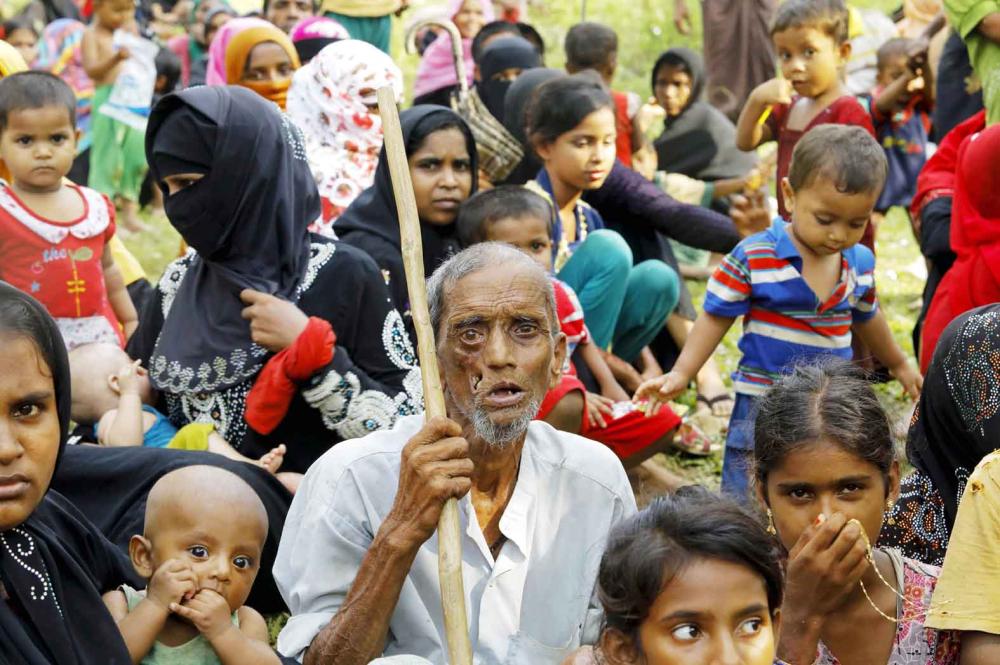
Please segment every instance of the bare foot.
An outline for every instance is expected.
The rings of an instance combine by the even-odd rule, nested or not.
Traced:
[[[256,463],[263,468],[273,474],[277,473],[283,463],[287,450],[285,444],[280,444],[278,447],[274,448],[259,459]]]
[[[627,471],[637,502],[640,506],[646,505],[655,497],[670,493],[682,486],[692,483],[673,473],[657,462],[653,457]]]
[[[724,383],[714,362],[708,362],[696,376],[697,394],[697,411],[712,413],[714,417],[727,419],[731,416],[734,405],[734,399]]]

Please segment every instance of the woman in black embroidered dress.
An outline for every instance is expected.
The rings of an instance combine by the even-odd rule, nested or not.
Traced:
[[[320,199],[307,163],[301,134],[273,105],[242,89],[217,87],[192,89],[164,98],[153,111],[147,132],[147,155],[154,180],[164,192],[167,216],[193,250],[166,268],[153,300],[129,346],[130,355],[143,361],[160,396],[160,405],[177,427],[193,422],[211,422],[226,440],[249,457],[283,442],[288,448],[283,470],[302,472],[332,444],[392,425],[397,417],[420,410],[420,373],[400,316],[391,303],[383,278],[373,261],[355,248],[308,233],[307,226],[320,216]],[[267,435],[250,429],[245,418],[247,397],[272,354],[284,351],[300,356],[308,316],[330,324],[334,342],[332,358],[303,377],[288,377],[296,386],[283,417]],[[281,335],[260,336],[269,327]]]
[[[900,495],[880,536],[880,545],[902,549],[905,556],[935,565],[942,565],[959,504],[969,476],[983,458],[995,450],[1000,440],[1000,303],[969,311],[952,321],[942,334],[925,378],[923,390],[909,430],[906,448],[907,459],[916,469],[901,481]]]

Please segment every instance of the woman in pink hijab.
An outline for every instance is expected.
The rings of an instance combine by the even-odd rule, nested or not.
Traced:
[[[425,51],[417,71],[414,87],[414,104],[434,104],[450,106],[449,100],[450,94],[457,86],[458,82],[452,54],[451,40],[447,33],[442,33]],[[494,21],[494,12],[491,0],[451,0],[447,14],[458,29],[462,37],[462,48],[468,82],[471,87],[473,79],[474,65],[471,46],[473,38],[485,24]]]
[[[210,45],[207,67],[206,85],[227,85],[225,56],[227,47],[234,36],[247,29],[255,27],[263,27],[272,26],[272,24],[262,19],[253,17],[244,17],[230,20],[221,27]]]

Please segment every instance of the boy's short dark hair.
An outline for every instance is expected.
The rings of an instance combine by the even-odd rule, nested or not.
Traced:
[[[825,124],[808,131],[797,144],[794,150],[788,176],[793,192],[808,187],[820,176],[833,180],[838,191],[849,194],[880,191],[884,185],[888,171],[888,164],[882,147],[864,128],[851,125]]]
[[[0,131],[6,130],[9,114],[14,111],[37,109],[49,106],[62,106],[66,108],[69,115],[71,125],[76,129],[76,108],[77,100],[74,92],[62,79],[47,72],[35,71],[27,71],[13,74],[0,79]]]
[[[900,37],[891,39],[884,43],[879,49],[877,53],[877,68],[881,70],[888,66],[890,59],[898,57],[909,57],[909,48],[913,42],[909,39]]]
[[[486,241],[488,236],[488,225],[503,219],[520,219],[533,216],[546,221],[551,236],[553,224],[553,209],[544,197],[522,186],[506,185],[476,193],[462,205],[456,223],[456,229],[460,245],[464,248]]]
[[[772,37],[776,34],[795,27],[807,26],[814,27],[829,35],[838,46],[846,43],[849,39],[849,12],[843,0],[786,0],[778,6],[771,26],[770,33]]]
[[[575,72],[587,69],[601,70],[607,67],[611,60],[612,55],[618,52],[618,37],[614,30],[606,25],[594,22],[582,22],[573,26],[567,34],[564,43],[567,70]]]
[[[159,94],[167,94],[174,91],[179,81],[181,74],[182,64],[180,58],[168,48],[161,47],[158,52],[155,58],[155,66],[157,79],[163,76],[165,80],[163,90]]]

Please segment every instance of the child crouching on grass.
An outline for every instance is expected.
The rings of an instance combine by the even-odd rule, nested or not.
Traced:
[[[642,464],[639,477],[653,488],[663,491],[674,490],[683,482],[655,463],[644,464],[652,455],[670,448],[681,420],[666,404],[648,418],[628,399],[628,395],[617,382],[599,350],[591,340],[584,319],[584,313],[573,289],[553,276],[552,282],[561,331],[567,336],[568,352],[561,383],[546,394],[537,417],[560,429],[602,442],[617,454],[627,470]],[[500,242],[511,245],[528,255],[551,274],[553,266],[552,220],[554,213],[552,206],[540,195],[524,187],[505,186],[479,193],[463,204],[457,220],[457,231],[460,243],[465,247],[482,242]],[[569,357],[575,352],[600,388],[599,394],[587,391]]]
[[[792,221],[787,224],[779,218],[768,231],[745,238],[722,262],[709,282],[704,308],[671,372],[643,384],[636,393],[636,400],[648,399],[652,408],[681,394],[721,341],[737,317],[744,317],[744,330],[738,346],[743,354],[734,376],[737,397],[727,437],[722,480],[722,490],[742,499],[747,498],[749,462],[753,446],[753,426],[756,401],[793,363],[831,355],[851,359],[852,329],[912,397],[918,396],[923,379],[896,344],[878,304],[874,280],[875,259],[870,250],[858,244],[864,234],[886,178],[887,164],[882,148],[863,128],[840,125],[826,125],[810,130],[795,148],[788,176],[781,183]]]
[[[244,605],[258,573],[262,550],[268,531],[268,516],[261,500],[247,483],[229,471],[207,466],[190,466],[165,474],[152,488],[147,499],[143,534],[131,536],[128,552],[137,574],[148,581],[146,590],[138,591],[126,585],[104,595],[105,604],[118,625],[133,661],[147,665],[182,663],[186,665],[268,665],[281,663],[277,655],[269,646],[267,624],[258,612]]]

